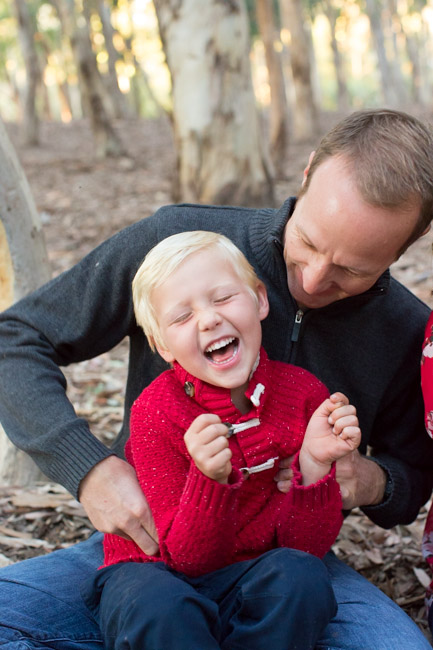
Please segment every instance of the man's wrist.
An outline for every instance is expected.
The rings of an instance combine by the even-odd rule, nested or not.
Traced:
[[[375,486],[375,490],[376,494],[373,495],[373,499],[370,504],[364,504],[367,505],[378,505],[386,501],[390,496],[392,492],[392,480],[388,472],[379,464],[371,458],[367,457],[366,458],[369,462],[373,463],[376,469],[375,471],[377,479],[371,484]]]
[[[393,490],[393,480],[389,472],[381,465],[374,460],[372,460],[380,471],[381,472],[382,480],[378,487],[378,492],[377,497],[371,505],[378,505],[384,503],[391,497]]]

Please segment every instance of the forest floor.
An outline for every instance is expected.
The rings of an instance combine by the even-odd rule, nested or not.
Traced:
[[[158,121],[140,121],[120,122],[115,125],[129,154],[122,159],[93,160],[91,132],[84,121],[66,125],[44,123],[41,127],[40,147],[23,147],[19,126],[6,125],[30,184],[43,224],[49,257],[54,275],[66,270],[98,244],[123,227],[151,214],[159,206],[172,202],[171,189],[175,163],[170,126],[164,118]],[[431,641],[424,617],[424,588],[430,580],[420,550],[423,527],[427,511],[424,507],[415,523],[385,531],[374,525],[357,509],[346,520],[334,548],[339,557],[358,570],[404,608]],[[0,566],[67,546],[90,535],[91,527],[81,506],[57,484],[43,484],[32,489],[0,488]],[[89,420],[96,435],[108,443],[116,434],[122,420],[124,380],[126,376],[127,346],[126,341],[107,354],[67,369],[69,393],[78,413]],[[394,266],[393,274],[433,308],[432,236],[428,235],[413,246]],[[276,183],[276,204],[280,204],[287,196],[297,193],[308,157],[317,142],[313,141],[300,144],[292,144],[289,151],[285,177]],[[322,132],[326,131],[339,118],[334,113],[322,116]]]

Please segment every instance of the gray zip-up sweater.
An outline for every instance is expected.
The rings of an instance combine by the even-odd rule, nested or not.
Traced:
[[[180,231],[197,229],[217,231],[231,238],[246,255],[267,287],[270,301],[270,314],[263,323],[263,344],[270,358],[294,363],[311,371],[325,383],[331,392],[343,391],[357,408],[362,430],[361,452],[366,454],[368,445],[375,459],[391,477],[391,493],[381,504],[363,509],[374,522],[384,527],[412,521],[430,494],[433,480],[433,444],[424,429],[419,370],[420,354],[424,328],[429,312],[426,306],[386,272],[368,292],[302,314],[288,291],[282,243],[284,227],[296,203],[292,197],[279,210],[187,205],[163,207],[153,215],[125,229],[97,248],[69,271],[56,278],[0,315],[0,422],[15,444],[30,453],[46,475],[62,484],[76,496],[81,480],[94,465],[114,451],[121,456],[127,436],[130,407],[143,388],[166,367],[158,355],[151,353],[143,333],[134,320],[131,290],[132,279],[147,251],[163,238]],[[123,429],[112,449],[108,449],[92,435],[85,420],[77,417],[65,394],[65,380],[59,367],[96,356],[110,349],[125,337],[130,337],[130,355]]]

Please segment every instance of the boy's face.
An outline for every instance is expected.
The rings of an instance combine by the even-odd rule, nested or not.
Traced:
[[[261,345],[261,322],[267,315],[269,310],[266,290],[262,284],[257,285],[257,301],[232,267],[217,250],[211,248],[191,255],[181,263],[168,279],[153,292],[153,303],[165,348],[158,347],[158,351],[167,362],[176,361],[190,373],[201,380],[214,385],[232,389],[246,386]]]

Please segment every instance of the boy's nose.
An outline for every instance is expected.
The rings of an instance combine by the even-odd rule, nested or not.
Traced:
[[[218,313],[214,308],[209,307],[200,313],[199,324],[200,329],[203,330],[212,329],[222,322],[222,320],[220,315]]]

